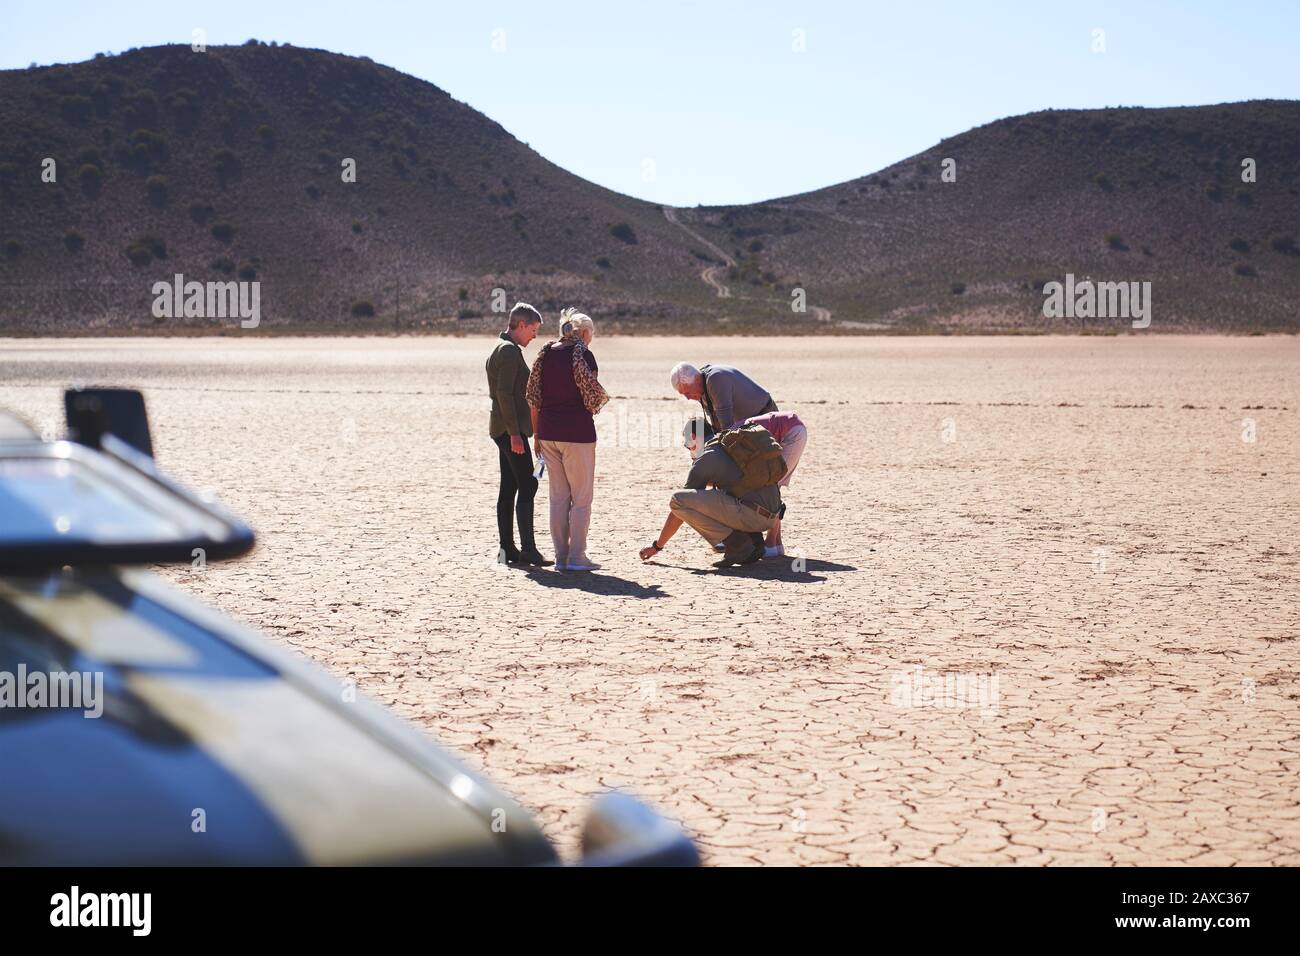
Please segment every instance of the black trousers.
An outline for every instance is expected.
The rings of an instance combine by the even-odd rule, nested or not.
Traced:
[[[524,454],[512,454],[509,433],[493,438],[499,450],[500,485],[497,503],[497,518],[500,546],[509,554],[515,551],[512,516],[517,519],[520,537],[520,550],[527,552],[536,550],[533,516],[534,504],[538,483],[532,474],[534,466],[528,438],[524,437]]]

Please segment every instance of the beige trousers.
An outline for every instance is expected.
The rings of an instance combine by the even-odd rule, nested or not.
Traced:
[[[549,478],[550,527],[557,564],[588,562],[586,548],[594,486],[596,443],[541,440],[540,445]]]
[[[674,493],[670,502],[670,512],[693,528],[712,545],[719,544],[734,531],[765,532],[771,527],[775,519],[765,518],[756,511],[742,504],[735,498],[721,489],[681,490]]]

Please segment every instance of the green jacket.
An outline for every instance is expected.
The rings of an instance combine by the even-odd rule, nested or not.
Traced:
[[[492,438],[505,434],[527,437],[532,436],[531,415],[525,396],[525,390],[530,370],[524,358],[522,350],[510,337],[509,332],[502,332],[485,365],[491,401],[489,433]]]

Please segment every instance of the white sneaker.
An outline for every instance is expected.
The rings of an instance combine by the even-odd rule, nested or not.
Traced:
[[[764,558],[777,557],[782,557],[786,554],[783,545],[779,545],[775,546],[764,546]]]
[[[566,563],[565,568],[568,571],[592,571],[600,569],[601,565],[587,559],[586,561],[576,562],[571,561]]]

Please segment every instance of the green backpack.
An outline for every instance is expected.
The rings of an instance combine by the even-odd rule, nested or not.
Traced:
[[[755,490],[776,484],[785,476],[787,469],[781,446],[772,435],[762,425],[750,424],[720,432],[709,441],[719,443],[741,470],[741,478],[726,490],[738,499]]]

